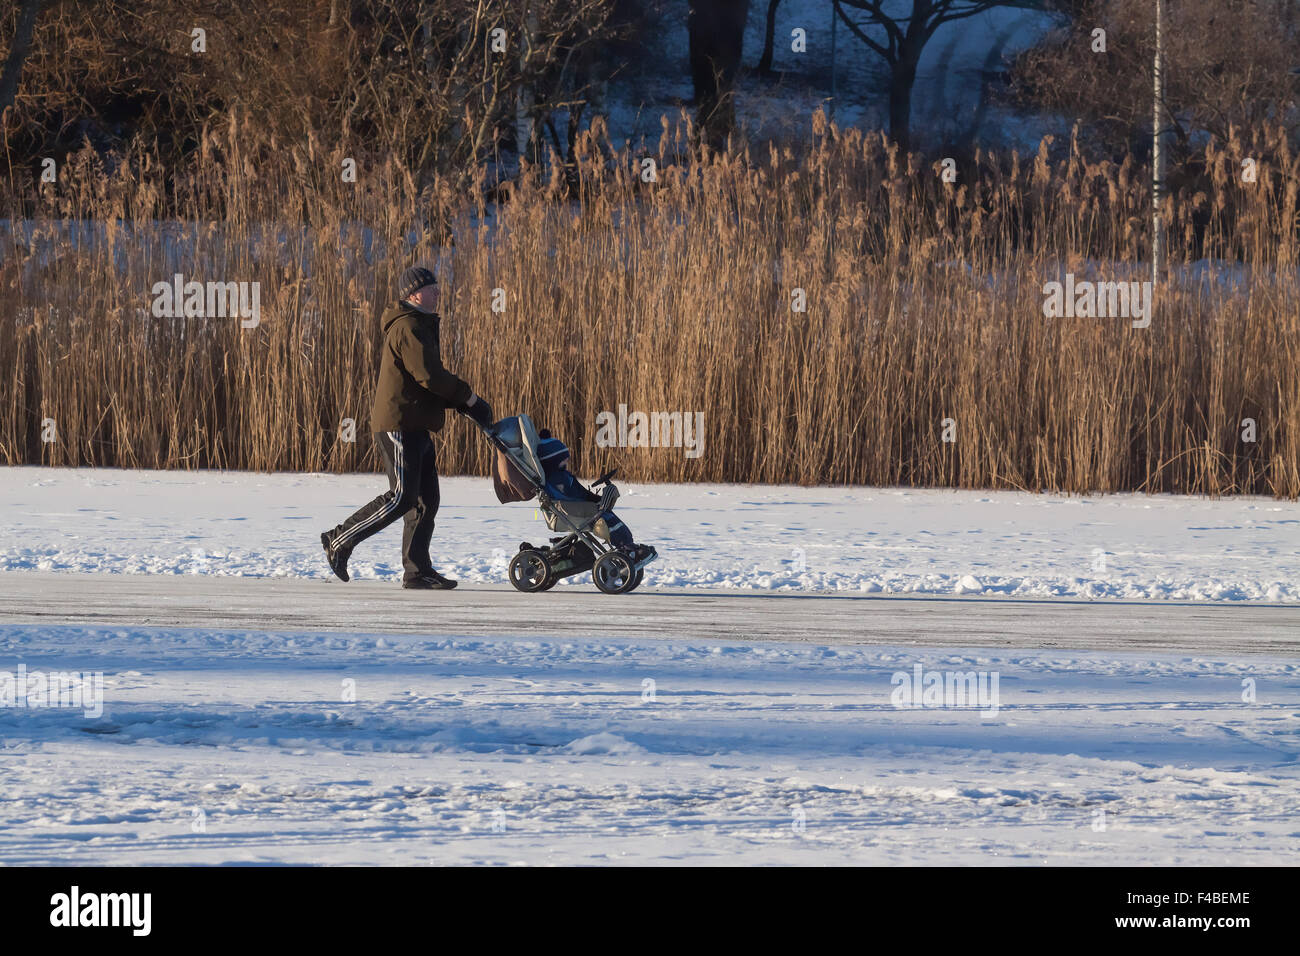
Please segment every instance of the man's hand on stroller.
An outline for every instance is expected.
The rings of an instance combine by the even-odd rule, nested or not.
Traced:
[[[457,407],[457,411],[472,419],[483,428],[489,428],[495,421],[492,408],[486,400],[476,394],[471,394],[470,399],[463,405]]]

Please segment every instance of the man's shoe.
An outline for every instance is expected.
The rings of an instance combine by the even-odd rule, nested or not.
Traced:
[[[434,571],[403,581],[403,589],[441,590],[449,590],[457,587],[457,581],[445,577]]]
[[[321,537],[321,543],[324,550],[330,567],[334,574],[343,582],[349,582],[349,575],[347,565],[351,552],[349,548],[336,549],[331,546],[328,532],[322,532]]]

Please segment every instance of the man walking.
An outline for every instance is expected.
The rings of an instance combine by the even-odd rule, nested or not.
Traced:
[[[443,367],[440,352],[438,302],[439,290],[433,273],[425,267],[410,267],[400,277],[397,302],[386,309],[380,319],[384,335],[378,381],[371,419],[372,430],[386,467],[390,490],[372,501],[335,528],[320,535],[331,570],[343,581],[349,581],[347,562],[356,545],[403,517],[403,587],[413,589],[452,589],[458,583],[441,575],[432,567],[429,550],[440,495],[432,435],[443,428],[446,408],[454,408],[485,427],[493,423],[492,408],[468,384]]]

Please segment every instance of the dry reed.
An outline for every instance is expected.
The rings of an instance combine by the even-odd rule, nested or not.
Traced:
[[[444,360],[505,414],[524,410],[569,441],[585,474],[616,461],[628,478],[671,481],[736,481],[1207,493],[1300,494],[1300,296],[1297,283],[1300,163],[1280,130],[1205,148],[1205,176],[1168,199],[1172,273],[1147,330],[1118,319],[1043,317],[1043,283],[1066,272],[1107,281],[1147,278],[1148,174],[1137,161],[1090,163],[1071,147],[1061,159],[977,156],[952,185],[915,157],[900,157],[878,135],[839,130],[817,118],[809,148],[729,155],[691,150],[688,134],[665,124],[656,183],[641,182],[630,154],[613,152],[596,127],[582,142],[571,176],[530,169],[498,206],[440,184],[422,191],[396,162],[362,168],[357,184],[339,182],[341,157],[295,147],[277,168],[255,168],[241,156],[238,122],[220,142],[204,142],[192,171],[165,181],[147,156],[127,157],[110,172],[83,155],[41,194],[30,228],[11,225],[0,254],[0,462],[130,467],[342,471],[376,467],[367,424],[378,342],[377,317],[405,265],[440,258],[445,267]],[[622,404],[634,410],[705,411],[705,453],[693,460],[678,449],[596,449],[596,414]],[[234,319],[155,319],[150,288],[178,271],[188,279],[260,282],[261,324],[246,330]],[[443,473],[485,472],[486,449],[464,422],[452,421],[440,440]],[[1257,183],[1241,182],[1241,157],[1261,157]],[[357,443],[339,440],[342,420],[357,421]],[[55,421],[58,442],[41,441],[44,419]],[[955,421],[955,443],[941,442],[943,419]],[[1255,420],[1256,442],[1241,440],[1245,418]],[[504,289],[506,311],[492,311],[493,289]],[[794,289],[806,294],[807,312],[792,311]]]

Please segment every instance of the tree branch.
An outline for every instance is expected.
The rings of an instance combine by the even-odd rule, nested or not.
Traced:
[[[15,100],[21,70],[30,50],[35,23],[42,0],[24,0],[19,16],[15,36],[0,79],[0,117],[1,119]]]

